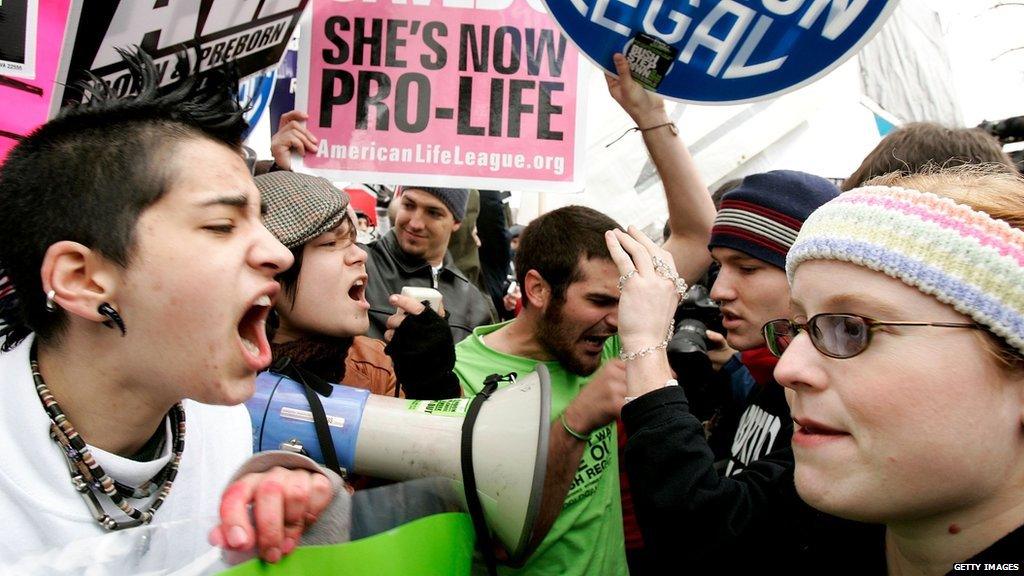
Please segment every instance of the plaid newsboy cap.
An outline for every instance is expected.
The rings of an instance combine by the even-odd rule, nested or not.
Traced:
[[[349,203],[348,195],[334,186],[324,178],[287,171],[276,171],[254,177],[255,182],[267,207],[264,223],[268,230],[289,249],[302,245],[320,235],[335,228],[342,221]]]

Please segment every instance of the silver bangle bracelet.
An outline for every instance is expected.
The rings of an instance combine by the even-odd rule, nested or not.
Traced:
[[[620,350],[619,358],[624,361],[629,361],[646,356],[657,351],[666,349],[668,344],[674,333],[674,318],[669,323],[667,332],[664,340],[656,345],[651,346],[629,353]]]

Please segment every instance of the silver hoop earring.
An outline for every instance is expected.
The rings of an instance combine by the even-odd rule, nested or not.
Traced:
[[[54,300],[55,296],[55,290],[51,290],[46,293],[46,302],[45,307],[48,312],[55,312],[57,307]]]

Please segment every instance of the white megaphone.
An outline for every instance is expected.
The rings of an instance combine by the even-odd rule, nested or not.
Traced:
[[[488,525],[509,553],[509,563],[520,564],[529,556],[542,495],[547,460],[550,419],[550,379],[546,368],[540,363],[535,371],[494,392],[480,407],[472,427],[472,465],[479,498]],[[462,483],[461,451],[464,419],[473,399],[407,400],[372,394],[365,390],[334,384],[330,396],[320,397],[339,466],[347,471],[396,481],[441,476]],[[304,385],[276,373],[265,372],[258,375],[255,394],[246,404],[252,418],[254,451],[285,449],[304,452],[318,462],[325,462]]]

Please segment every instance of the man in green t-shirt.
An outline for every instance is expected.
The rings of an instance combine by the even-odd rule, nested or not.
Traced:
[[[489,374],[530,373],[543,361],[551,375],[553,424],[551,430],[547,477],[538,536],[546,535],[522,569],[501,568],[501,574],[535,574],[568,576],[628,574],[625,554],[618,470],[616,419],[625,398],[625,369],[619,354],[618,322],[619,274],[606,245],[605,232],[619,227],[614,221],[597,211],[579,206],[570,206],[540,216],[523,232],[516,256],[516,268],[523,296],[523,310],[517,318],[501,324],[480,327],[457,346],[456,372],[467,396],[478,393]]]

